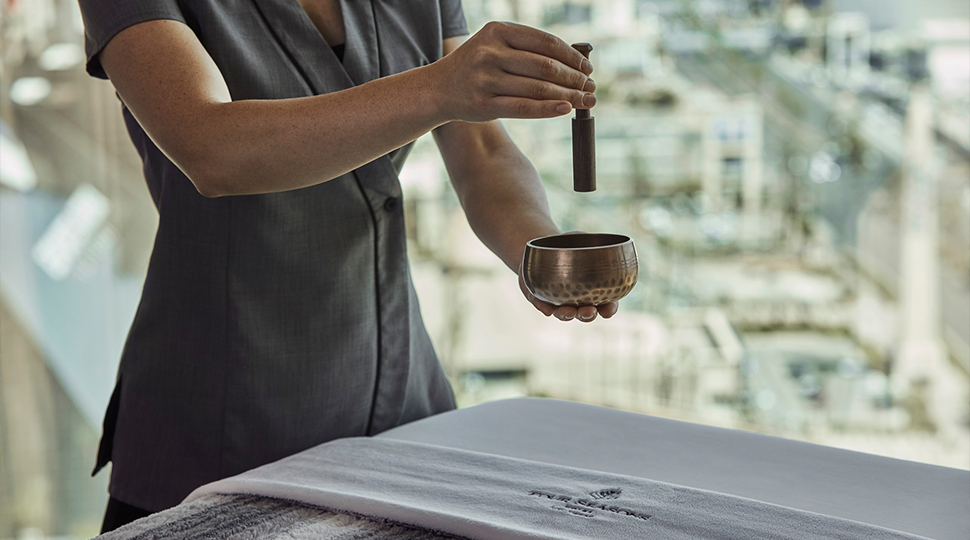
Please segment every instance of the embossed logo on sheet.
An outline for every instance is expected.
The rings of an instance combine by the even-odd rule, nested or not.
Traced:
[[[622,492],[621,488],[608,488],[590,492],[589,495],[595,499],[618,499]]]
[[[589,498],[566,495],[539,490],[531,490],[527,495],[549,500],[555,503],[551,508],[574,516],[588,518],[595,516],[598,511],[645,521],[651,518],[650,514],[601,501],[619,499],[622,492],[622,488],[607,488],[589,492]]]

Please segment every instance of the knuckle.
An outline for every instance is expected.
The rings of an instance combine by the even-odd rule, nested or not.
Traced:
[[[490,36],[496,36],[501,33],[505,26],[503,23],[496,21],[487,22],[481,30]]]
[[[580,89],[585,89],[588,78],[584,75],[580,73],[574,76],[573,87]]]
[[[491,50],[486,47],[478,47],[474,52],[473,56],[471,60],[474,65],[481,65],[488,64],[491,59]]]
[[[564,47],[572,49],[567,45],[559,38],[551,34],[547,34],[543,39],[542,44],[551,51],[556,51],[557,53],[561,53]]]
[[[542,45],[550,50],[555,50],[559,49],[561,43],[560,39],[555,36],[551,34],[545,34],[542,38]]]
[[[556,61],[552,59],[546,59],[541,62],[540,68],[540,74],[545,78],[550,78],[554,76],[558,73],[558,65]]]
[[[482,93],[475,93],[472,97],[471,101],[474,108],[480,110],[485,110],[489,107],[490,103],[489,97]]]
[[[540,99],[544,97],[546,93],[546,84],[540,81],[535,81],[537,82],[532,83],[528,92],[528,96],[534,99]]]
[[[480,92],[497,93],[497,90],[500,89],[500,81],[498,81],[496,77],[486,74],[481,74],[475,78],[475,88]]]

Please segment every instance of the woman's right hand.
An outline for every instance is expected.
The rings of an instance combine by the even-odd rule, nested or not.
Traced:
[[[589,108],[595,105],[595,83],[589,77],[593,69],[589,61],[579,52],[557,37],[537,29],[513,23],[490,22],[453,52],[428,67],[432,72],[432,85],[440,100],[441,113],[449,121],[481,122],[501,118],[544,118],[565,115],[575,108]]]

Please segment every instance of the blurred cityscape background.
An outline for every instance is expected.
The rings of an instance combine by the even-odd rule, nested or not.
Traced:
[[[403,173],[412,269],[427,326],[462,405],[527,394],[579,401],[965,469],[970,463],[970,2],[956,0],[463,0],[472,31],[490,20],[510,20],[547,29],[569,42],[588,41],[595,46],[598,191],[586,195],[571,191],[570,119],[504,122],[542,174],[560,228],[633,236],[640,254],[641,281],[612,320],[585,324],[546,319],[522,299],[514,276],[477,241],[466,222],[431,137],[419,140]],[[111,85],[85,75],[81,20],[74,0],[0,0],[0,451],[0,538],[90,537],[98,531],[106,498],[107,474],[89,477],[122,345],[139,298],[157,219]]]

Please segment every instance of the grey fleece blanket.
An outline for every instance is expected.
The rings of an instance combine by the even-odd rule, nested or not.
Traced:
[[[847,520],[797,510],[748,499],[649,480],[406,441],[374,438],[357,438],[334,441],[234,477],[200,487],[185,500],[187,504],[219,494],[247,494],[294,501],[335,512],[375,518],[378,522],[404,525],[410,530],[482,540],[520,540],[740,539],[898,539],[918,537]]]
[[[455,537],[381,520],[366,518],[333,511],[300,502],[252,495],[226,495],[210,494],[136,521],[99,537],[99,540],[380,540],[462,540]]]

